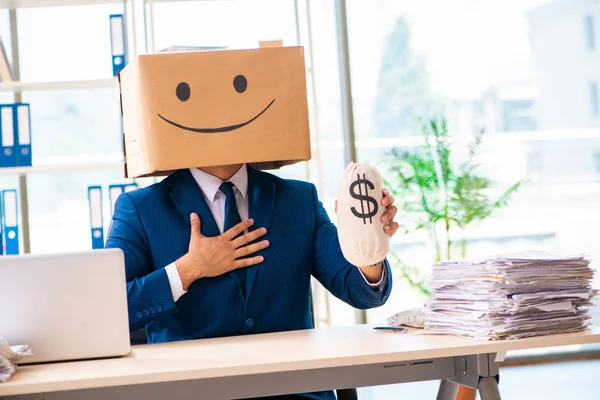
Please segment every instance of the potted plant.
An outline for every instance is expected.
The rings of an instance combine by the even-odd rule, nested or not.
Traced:
[[[394,195],[398,209],[397,220],[405,234],[426,230],[431,240],[435,262],[454,257],[458,254],[465,258],[467,251],[467,242],[464,233],[472,223],[485,220],[498,210],[506,206],[514,193],[518,191],[522,181],[516,182],[494,198],[490,192],[494,185],[490,179],[478,173],[476,160],[484,134],[478,133],[468,145],[468,153],[463,161],[455,163],[453,149],[454,141],[448,131],[446,118],[442,116],[438,119],[420,120],[420,135],[422,139],[413,151],[405,151],[394,148],[390,154],[391,165],[385,183]],[[400,274],[424,294],[429,293],[423,279],[415,276],[419,270],[406,264],[395,254]],[[463,233],[459,240],[457,233]]]

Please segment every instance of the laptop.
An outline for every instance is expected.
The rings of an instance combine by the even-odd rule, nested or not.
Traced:
[[[0,256],[0,336],[11,345],[28,344],[33,354],[22,358],[18,363],[23,364],[114,357],[126,355],[130,352],[130,346],[124,256],[121,249],[99,249],[90,251],[40,255],[30,254],[15,256]]]

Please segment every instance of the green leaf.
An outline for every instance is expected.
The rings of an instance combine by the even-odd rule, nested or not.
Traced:
[[[512,197],[520,188],[522,182],[517,182],[504,191],[498,198],[491,198],[489,192],[496,185],[489,178],[477,173],[479,164],[474,161],[480,156],[483,139],[483,132],[477,134],[469,145],[467,160],[459,164],[453,161],[452,143],[447,128],[447,119],[442,116],[438,118],[419,118],[422,141],[415,147],[408,150],[395,148],[390,151],[388,163],[389,168],[385,183],[397,200],[398,214],[397,220],[402,222],[402,229],[407,234],[425,229],[431,232],[436,250],[436,259],[449,252],[452,247],[450,240],[454,229],[466,230],[473,221],[482,221],[491,216],[495,211],[508,205]],[[438,238],[436,227],[442,227],[446,232]],[[406,275],[403,279],[413,279]],[[460,248],[463,253],[465,248]]]

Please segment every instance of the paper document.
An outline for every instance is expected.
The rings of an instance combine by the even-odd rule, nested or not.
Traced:
[[[422,309],[411,309],[396,313],[388,318],[387,321],[388,325],[395,327],[408,326],[416,328],[424,328],[424,314]]]
[[[26,345],[16,345],[10,346],[5,340],[0,337],[0,383],[7,382],[11,376],[16,372],[16,362],[24,356],[32,354],[31,349]]]
[[[590,266],[590,260],[583,256],[556,256],[541,252],[523,252],[478,259],[439,262],[434,265],[429,282],[432,295],[425,305],[424,316],[425,333],[446,333],[489,340],[502,339],[512,339],[556,333],[576,332],[586,329],[590,324],[588,310],[597,291],[590,286],[596,272]]]

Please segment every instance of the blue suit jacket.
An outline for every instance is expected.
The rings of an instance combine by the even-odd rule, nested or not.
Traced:
[[[266,227],[270,246],[260,252],[264,257],[263,263],[247,268],[245,298],[239,286],[239,281],[235,272],[212,278],[199,279],[190,285],[187,292],[175,304],[164,267],[184,255],[188,250],[190,231],[189,214],[195,211],[200,217],[202,235],[217,236],[220,232],[197,184],[189,170],[180,170],[156,184],[120,195],[115,206],[113,224],[106,243],[107,248],[121,248],[125,255],[130,331],[145,327],[148,343],[305,329],[313,327],[310,311],[310,279],[312,275],[335,296],[356,308],[365,309],[376,307],[385,303],[392,288],[391,270],[386,260],[387,280],[382,290],[373,289],[365,281],[359,270],[344,259],[340,248],[336,227],[330,220],[317,195],[316,188],[310,183],[284,179],[248,167],[248,189],[249,215],[256,220],[252,228]],[[315,398],[331,398],[332,393],[325,393]]]

